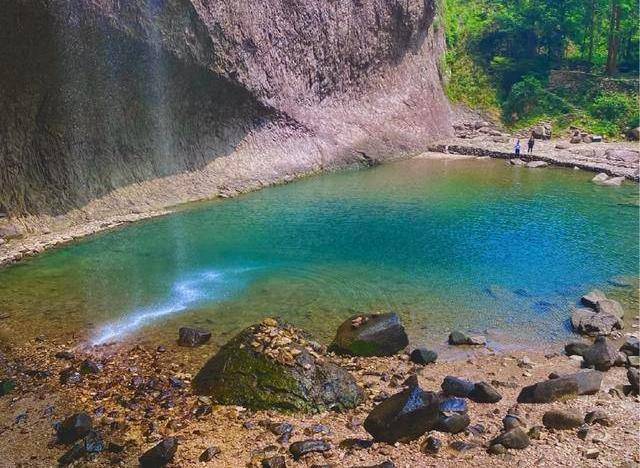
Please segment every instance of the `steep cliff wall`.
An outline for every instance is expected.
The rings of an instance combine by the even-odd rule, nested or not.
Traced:
[[[437,65],[444,46],[435,22],[436,8],[433,0],[137,0],[17,0],[4,5],[0,21],[0,193],[0,210],[22,219],[31,230],[64,219],[80,220],[159,207],[215,195],[222,191],[259,186],[304,173],[364,160],[368,161],[398,156],[424,147],[427,142],[450,132],[449,110],[441,88]]]

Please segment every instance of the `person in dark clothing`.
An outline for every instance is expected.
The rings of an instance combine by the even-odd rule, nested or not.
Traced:
[[[533,134],[528,141],[528,153],[532,153],[535,144],[535,140],[533,136]]]
[[[516,158],[519,158],[521,150],[521,147],[520,140],[518,139],[515,146],[514,150]]]

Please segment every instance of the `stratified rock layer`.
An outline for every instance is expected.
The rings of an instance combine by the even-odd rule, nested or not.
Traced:
[[[259,187],[311,172],[354,163],[370,163],[422,149],[427,141],[449,134],[449,109],[441,87],[438,65],[444,47],[434,0],[364,0],[356,2],[263,0],[233,2],[206,0],[117,1],[113,0],[18,0],[4,5],[0,21],[0,135],[0,211],[23,219],[23,225],[34,230],[66,220],[80,222],[138,211],[149,211],[185,201]]]

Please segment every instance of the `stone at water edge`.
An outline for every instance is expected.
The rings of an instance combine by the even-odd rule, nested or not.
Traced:
[[[304,332],[285,323],[266,318],[259,324],[247,328],[223,346],[205,365],[194,378],[193,384],[196,394],[210,396],[221,404],[244,406],[251,409],[272,409],[284,411],[320,412],[332,409],[339,410],[354,408],[362,401],[362,392],[355,380],[346,370],[330,361],[328,357],[319,354],[320,349]]]
[[[528,162],[526,165],[527,168],[540,168],[549,166],[549,163],[548,163],[544,161],[531,161],[532,162]]]
[[[299,441],[292,443],[289,448],[290,453],[292,454],[293,458],[297,460],[304,455],[309,453],[318,452],[325,452],[331,450],[331,446],[326,442],[322,440],[312,439],[308,439],[310,440]]]
[[[169,437],[164,439],[159,443],[145,452],[144,454],[139,457],[139,463],[142,468],[158,468],[166,465],[172,461],[178,448],[178,442],[176,438],[172,437]]]
[[[180,327],[179,332],[178,345],[186,347],[196,347],[202,345],[206,343],[210,340],[211,336],[211,332],[200,328],[190,327]]]
[[[529,437],[522,427],[516,427],[501,434],[492,440],[490,442],[490,446],[497,445],[501,445],[509,449],[524,449],[530,445],[530,441]]]
[[[458,331],[452,331],[449,336],[448,341],[449,345],[461,345],[482,346],[486,344],[486,338],[481,335],[469,335],[465,333]]]
[[[599,173],[590,180],[595,183],[600,183],[604,182],[609,179],[609,175],[606,173]]]
[[[410,357],[411,362],[421,365],[426,365],[437,361],[438,356],[437,352],[423,348],[416,348],[411,352]]]
[[[579,342],[572,342],[565,345],[565,354],[568,356],[583,356],[584,354],[590,347],[589,343]]]
[[[626,178],[621,176],[619,177],[613,177],[607,180],[600,183],[601,185],[606,186],[620,186],[625,182]]]
[[[571,315],[571,322],[572,326],[576,332],[590,336],[605,335],[610,335],[614,330],[623,328],[623,322],[617,317],[613,315],[599,313],[590,309],[581,308],[574,309]]]
[[[618,358],[618,352],[612,344],[610,344],[604,336],[598,336],[592,346],[587,349],[583,355],[585,365],[588,367],[594,367],[597,371],[606,372],[613,366],[614,366]]]
[[[581,297],[581,303],[586,306],[595,309],[598,301],[607,299],[605,294],[601,290],[595,289]],[[600,176],[604,175],[605,179],[609,177],[606,174],[602,173],[593,178],[594,180]]]
[[[523,388],[520,393],[517,399],[518,403],[549,403],[557,400],[561,398],[575,397],[581,395],[589,395],[597,393],[600,389],[603,377],[601,372],[593,370],[588,370],[537,383]]]
[[[92,419],[86,412],[81,412],[70,416],[56,427],[56,435],[57,443],[64,444],[68,444],[73,443],[87,435],[92,428]]]
[[[330,349],[340,354],[359,356],[391,356],[402,350],[409,344],[407,335],[398,315],[394,312],[384,314],[362,314],[354,316],[342,323],[338,329]]]
[[[580,427],[583,423],[583,418],[582,414],[575,410],[557,410],[553,409],[544,413],[543,418],[543,424],[546,428],[551,429],[566,430]]]
[[[373,409],[367,417],[363,425],[366,431],[370,433],[376,441],[389,443],[406,442],[417,439],[429,430],[434,429],[439,420],[440,414],[439,410],[440,400],[434,392],[426,392],[416,386],[404,390],[385,400]]]
[[[527,163],[523,160],[518,158],[513,158],[509,160],[510,164],[516,166],[526,166]]]
[[[596,311],[600,314],[606,314],[615,316],[621,320],[624,316],[624,310],[621,304],[615,300],[609,299],[601,299],[596,302]]]

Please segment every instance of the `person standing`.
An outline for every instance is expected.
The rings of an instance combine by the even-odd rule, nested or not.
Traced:
[[[528,141],[528,153],[532,153],[535,143],[535,139],[533,135],[532,134],[530,138]]]
[[[516,158],[519,158],[520,156],[521,148],[520,139],[517,139],[514,151],[515,153]]]

